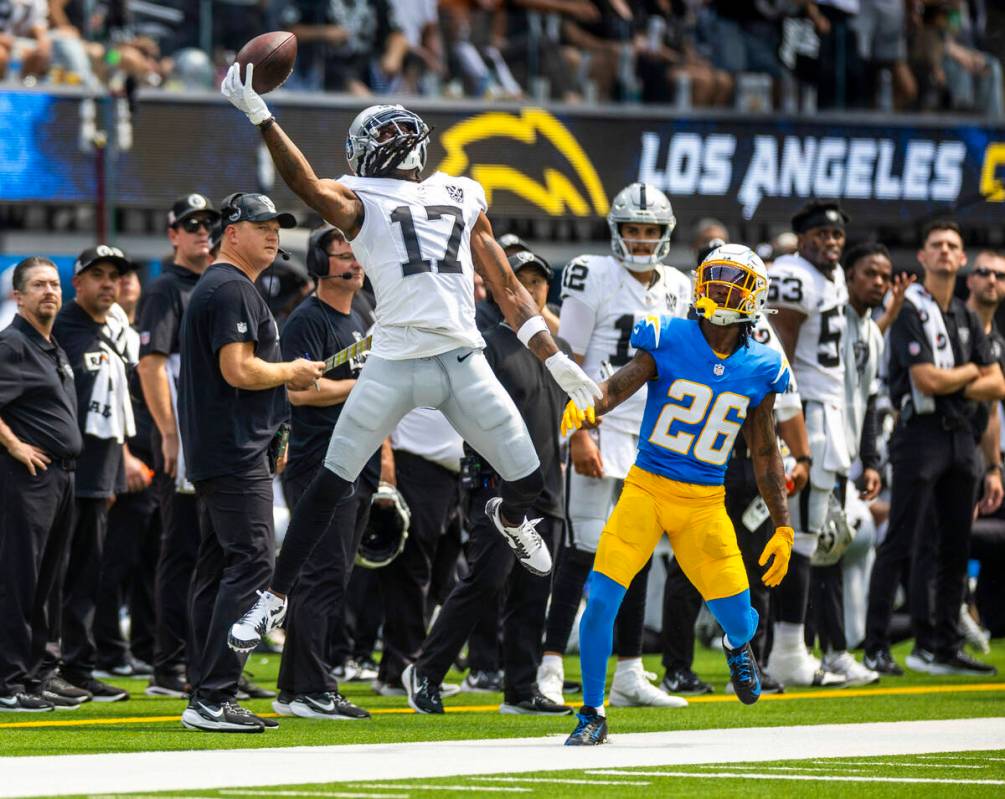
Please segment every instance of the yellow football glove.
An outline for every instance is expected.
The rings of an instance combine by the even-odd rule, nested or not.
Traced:
[[[594,407],[588,407],[585,412],[578,407],[573,401],[569,401],[563,413],[561,424],[561,434],[564,437],[579,429],[583,425],[584,421],[588,421],[591,425],[596,423],[596,416]]]
[[[772,588],[778,586],[786,575],[794,539],[794,530],[790,527],[777,527],[774,534],[767,543],[758,561],[760,566],[765,566],[773,555],[773,562],[761,579],[765,585]]]

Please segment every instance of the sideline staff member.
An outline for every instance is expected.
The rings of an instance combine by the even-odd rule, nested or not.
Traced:
[[[10,325],[0,333],[0,508],[0,539],[3,543],[3,556],[0,560],[0,582],[4,587],[4,624],[0,625],[0,711],[37,712],[53,710],[53,704],[41,695],[28,692],[28,676],[40,662],[48,636],[48,619],[43,606],[57,576],[59,563],[72,527],[75,460],[82,450],[82,438],[78,428],[73,371],[64,352],[52,337],[52,329],[62,301],[59,275],[52,261],[37,256],[20,261],[13,270],[13,285],[18,311]]]
[[[1001,368],[996,364],[980,321],[954,293],[956,276],[967,260],[958,224],[943,219],[927,225],[917,257],[924,269],[924,283],[909,286],[902,311],[889,331],[891,401],[901,412],[889,446],[893,474],[889,531],[877,550],[870,583],[865,648],[867,662],[878,664],[884,673],[892,673],[888,634],[895,593],[907,566],[911,566],[911,617],[916,646],[906,660],[910,669],[935,674],[994,675],[995,669],[972,658],[963,651],[958,624],[968,560],[971,527],[979,475],[974,418],[978,401],[999,400],[1005,393]],[[930,596],[928,576],[935,573],[934,608]],[[933,510],[940,523],[929,525]]]
[[[194,493],[177,490],[186,483],[177,475],[180,450],[175,391],[180,370],[179,339],[182,317],[199,277],[212,261],[210,232],[221,216],[209,199],[195,192],[175,201],[167,217],[167,235],[173,249],[173,262],[146,288],[139,308],[140,360],[137,370],[147,406],[154,422],[150,445],[154,455],[155,489],[159,497],[162,531],[155,583],[155,635],[153,673],[146,691],[148,695],[182,698],[187,696],[185,677],[189,631],[188,595],[199,546],[198,515]]]
[[[268,584],[274,564],[273,494],[269,455],[281,424],[289,417],[285,385],[296,390],[308,389],[322,374],[323,364],[302,359],[282,363],[276,322],[253,282],[277,257],[280,228],[292,228],[297,223],[291,214],[277,212],[270,198],[260,194],[233,194],[224,201],[220,260],[206,270],[191,295],[181,329],[180,427],[188,479],[194,483],[199,500],[201,540],[190,600],[193,650],[188,661],[192,695],[181,721],[187,727],[204,731],[259,732],[276,722],[261,720],[235,702],[243,660],[226,645],[229,625],[251,602],[257,588]],[[281,471],[285,454],[275,466]]]

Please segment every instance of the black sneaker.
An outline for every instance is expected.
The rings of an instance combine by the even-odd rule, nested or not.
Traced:
[[[135,676],[135,673],[132,664],[128,662],[121,662],[116,664],[109,664],[104,666],[100,666],[94,669],[92,676],[105,679],[110,678],[127,678]]]
[[[760,666],[761,694],[783,694],[785,689],[783,684],[779,681],[775,679]]]
[[[290,707],[290,703],[294,700],[295,696],[293,693],[286,691],[280,691],[277,698],[272,703],[273,711],[282,716],[291,717],[295,715]]]
[[[698,677],[690,668],[681,667],[673,670],[668,670],[662,682],[662,688],[668,693],[686,695],[700,695],[713,693],[713,688]]]
[[[402,683],[406,692],[409,706],[417,712],[427,714],[443,714],[444,711],[439,686],[434,684],[427,678],[419,674],[414,664],[409,664],[402,673]]]
[[[72,701],[79,705],[91,700],[93,698],[90,692],[71,684],[57,674],[55,674],[43,682],[43,691],[47,693],[51,693]]]
[[[740,648],[732,649],[727,646],[723,637],[723,649],[730,672],[730,682],[738,699],[744,704],[751,705],[757,702],[761,693],[761,684],[758,666],[749,642]]]
[[[278,729],[280,725],[275,719],[262,716],[256,714],[252,714],[262,725],[264,730],[267,731]]]
[[[190,694],[191,688],[182,676],[177,674],[155,674],[150,680],[144,693],[149,696],[188,699]]]
[[[254,683],[243,673],[239,678],[237,688],[236,699],[240,700],[255,699],[270,699],[277,696],[277,692],[263,688]]]
[[[43,697],[22,692],[0,696],[0,712],[29,712],[34,713],[54,711],[54,705]]]
[[[573,713],[573,708],[565,705],[555,703],[545,697],[540,692],[536,691],[531,697],[517,702],[505,702],[500,705],[499,713],[504,714],[531,715],[565,716]]]
[[[490,693],[493,692],[501,692],[503,689],[503,675],[501,671],[488,671],[472,670],[465,677],[460,686],[460,692]]]
[[[72,685],[88,692],[92,695],[92,701],[109,703],[129,700],[130,694],[125,690],[103,682],[92,677],[75,680],[68,679],[63,675],[64,679]]]
[[[183,713],[181,720],[183,726],[190,729],[210,732],[261,733],[265,728],[262,720],[235,702],[223,702],[219,704],[193,699]]]
[[[933,657],[933,664],[941,669],[940,673],[944,674],[989,677],[997,674],[997,670],[994,666],[983,663],[971,657],[961,649],[949,657],[937,656]]]
[[[906,658],[905,663],[910,670],[917,672],[935,675],[940,675],[948,673],[935,663],[935,655],[931,651],[915,646]]]
[[[338,692],[324,692],[320,693],[296,695],[287,703],[292,715],[305,718],[337,720],[358,720],[371,718],[370,712],[355,705]]]
[[[608,731],[606,717],[599,714],[595,708],[582,706],[577,714],[578,724],[565,742],[565,746],[588,746],[604,744],[608,741]]]
[[[75,700],[54,692],[43,689],[40,694],[43,699],[51,704],[55,710],[60,711],[75,710],[80,708],[80,703]]]
[[[865,667],[882,675],[895,676],[903,676],[903,669],[895,662],[889,649],[882,649],[871,653],[865,653],[863,659],[863,663]]]

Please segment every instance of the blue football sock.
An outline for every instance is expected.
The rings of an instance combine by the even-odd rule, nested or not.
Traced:
[[[602,573],[594,571],[589,575],[587,606],[580,622],[580,654],[583,688],[583,705],[602,709],[604,700],[607,665],[613,646],[613,629],[616,616],[627,589]]]
[[[751,606],[749,589],[730,597],[710,600],[706,603],[710,611],[723,629],[732,648],[737,649],[742,647],[751,640],[756,632],[759,616],[755,609]]]

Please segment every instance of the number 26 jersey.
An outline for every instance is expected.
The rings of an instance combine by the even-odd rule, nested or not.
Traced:
[[[583,357],[583,370],[599,383],[634,358],[635,349],[630,340],[635,323],[651,314],[659,315],[686,316],[692,293],[691,281],[675,267],[663,264],[653,265],[654,278],[648,286],[642,283],[619,261],[611,256],[585,255],[573,259],[562,272],[562,296],[559,335],[569,343],[574,353]],[[604,428],[637,435],[645,404],[644,388],[605,416]]]
[[[709,486],[722,485],[735,440],[750,410],[756,408],[769,393],[783,394],[790,380],[789,365],[781,354],[751,338],[727,358],[721,358],[710,348],[697,320],[650,316],[638,323],[632,331],[632,346],[649,352],[656,364],[657,374],[649,383],[636,463],[641,469],[681,482]]]
[[[833,271],[831,280],[809,262],[797,254],[776,258],[769,272],[770,279],[767,304],[770,308],[791,309],[806,316],[799,330],[792,367],[798,380],[801,399],[842,406],[845,402],[844,337],[846,333],[845,311],[848,299],[843,269],[838,264]]]
[[[373,286],[376,302],[372,355],[389,360],[429,357],[461,347],[484,348],[484,342],[475,324],[474,271],[469,238],[479,214],[488,208],[483,188],[473,180],[437,172],[420,182],[393,179],[344,176],[337,181],[353,190],[364,206],[364,218],[360,231],[350,244]]]

